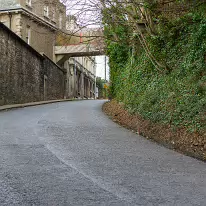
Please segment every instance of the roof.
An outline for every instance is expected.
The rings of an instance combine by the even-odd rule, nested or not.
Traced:
[[[17,2],[16,0],[0,0],[0,13],[10,12],[14,12],[19,11],[24,12],[24,14],[31,16],[37,20],[47,25],[54,30],[57,30],[57,27],[53,25],[48,21],[44,20],[43,18],[38,16],[34,13],[31,11],[30,11],[22,6],[18,3]]]
[[[16,2],[18,1],[15,0],[0,0],[0,10],[3,10],[16,9],[22,8],[20,4]]]

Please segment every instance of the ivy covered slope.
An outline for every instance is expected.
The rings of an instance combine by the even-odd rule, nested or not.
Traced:
[[[145,119],[149,119],[153,122],[169,125],[174,128],[185,128],[191,132],[199,132],[205,134],[206,128],[206,21],[204,9],[196,11],[189,12],[183,16],[169,21],[160,21],[158,25],[158,31],[156,35],[146,35],[146,39],[149,50],[156,60],[166,65],[164,69],[160,70],[155,67],[148,55],[138,42],[137,34],[133,34],[133,45],[128,43],[128,37],[131,32],[130,28],[120,24],[112,27],[107,24],[105,27],[105,34],[108,39],[111,34],[117,35],[120,41],[118,42],[107,40],[107,53],[110,58],[111,78],[111,93],[112,97],[123,103],[128,111],[139,114]]]

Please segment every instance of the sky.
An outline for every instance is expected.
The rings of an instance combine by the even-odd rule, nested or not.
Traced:
[[[96,69],[97,67],[96,71],[96,75],[97,77],[101,77],[101,78],[105,79],[105,56],[97,56],[96,59],[96,65],[97,65]],[[109,82],[109,71],[108,60],[108,56],[106,59],[106,77]]]
[[[102,26],[100,20],[101,22],[100,14],[98,8],[99,8],[98,3],[100,1],[94,0],[62,0],[60,1],[64,2],[67,7],[67,13],[70,14],[75,15],[78,19],[78,23],[80,23],[80,25],[85,25],[88,23],[87,27],[94,27],[96,28]],[[96,59],[96,76],[105,79],[105,56],[97,56]],[[106,67],[106,78],[109,82],[109,73],[108,58],[107,56]]]
[[[93,27],[98,27],[102,26],[101,22],[100,1],[98,0],[60,0],[66,5],[67,9],[67,14],[74,15],[77,17],[77,23],[82,26]]]

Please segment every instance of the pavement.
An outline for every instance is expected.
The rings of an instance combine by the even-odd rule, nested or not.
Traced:
[[[57,100],[50,100],[46,101],[32,102],[20,104],[16,104],[6,105],[0,106],[0,111],[13,109],[20,108],[29,107],[39,105],[41,105],[54,103],[61,102],[72,101],[75,99],[61,99]]]
[[[52,104],[42,105],[0,112],[0,206],[11,206],[15,205],[26,206],[94,206],[136,206],[140,205],[153,206],[163,205],[168,206],[206,206],[206,164],[163,147],[123,128],[110,120],[101,110],[102,104],[106,101],[98,100],[82,101],[61,102]]]

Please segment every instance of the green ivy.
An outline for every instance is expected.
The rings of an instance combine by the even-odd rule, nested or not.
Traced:
[[[132,113],[140,113],[144,118],[149,119],[154,122],[158,122],[176,127],[184,127],[191,131],[206,131],[206,19],[203,13],[199,12],[191,12],[178,19],[171,21],[159,23],[158,30],[158,35],[148,37],[147,40],[150,50],[158,61],[163,62],[170,68],[170,72],[163,74],[157,72],[142,48],[134,58],[131,46],[128,44],[126,39],[128,35],[129,29],[119,26],[106,29],[107,35],[115,32],[122,41],[117,43],[111,41],[107,41],[107,52],[110,58],[111,80],[111,86],[110,90],[113,97],[124,103],[127,109]]]

